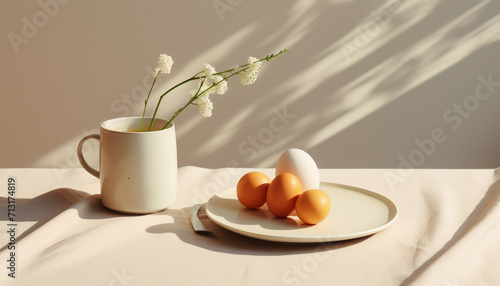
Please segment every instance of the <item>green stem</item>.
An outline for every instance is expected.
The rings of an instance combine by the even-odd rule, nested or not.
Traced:
[[[143,127],[143,123],[146,110],[146,109],[150,95],[154,85],[155,85],[156,79],[157,81],[157,75],[155,78],[154,76],[154,80],[148,94],[146,99],[141,121],[141,125],[140,132],[142,132]]]
[[[243,69],[242,69],[237,72],[233,73],[230,75],[217,82],[212,84],[209,88],[200,93],[199,92],[203,84],[203,80],[201,83],[196,95],[191,98],[183,107],[176,111],[169,121],[164,125],[162,129],[165,129],[180,113],[197,99],[207,92],[209,90],[213,88],[221,82],[230,78],[231,77],[240,73],[249,68],[247,67]]]
[[[162,129],[165,129],[180,113],[195,100],[195,97],[192,97],[181,109],[177,110],[168,122],[164,125]]]
[[[158,110],[163,97],[171,91],[180,86],[190,81],[195,80],[200,78],[195,76],[197,75],[194,76],[178,84],[171,88],[161,95],[156,106],[154,113],[149,126],[148,131],[151,131],[152,125],[156,116]]]
[[[234,68],[229,69],[213,74],[216,75],[222,75],[223,79],[222,80],[212,84],[209,88],[200,93],[199,92],[203,84],[203,80],[200,84],[200,86],[195,96],[191,97],[189,101],[181,108],[175,112],[169,121],[164,125],[162,129],[165,129],[180,113],[197,99],[208,91],[216,86],[221,82],[230,78],[248,69],[250,65],[249,63],[237,67],[241,70],[234,72]],[[148,131],[150,131],[158,109],[162,99],[168,93],[181,85],[190,81],[202,78],[204,81],[204,76],[199,76],[204,72],[198,72],[197,74],[173,87],[160,96],[160,97],[153,115]],[[276,54],[272,54],[265,57],[254,62],[270,61],[273,59],[286,52],[290,52],[289,50],[283,49]],[[224,73],[231,73],[227,76],[224,76]]]
[[[168,122],[164,125],[162,129],[165,129],[175,118],[178,115],[186,108],[196,100],[200,96],[199,92],[201,89],[206,78],[204,77],[202,77],[202,79],[199,85],[198,89],[196,93],[181,109],[177,110]],[[199,74],[198,72],[197,76]],[[204,93],[203,91],[202,95]]]
[[[256,61],[254,62],[270,61],[275,58],[284,53],[289,52],[291,52],[287,49],[283,49],[276,54],[267,55],[265,58],[259,59]],[[224,73],[231,72],[235,69],[233,68],[213,74],[216,75],[221,75]],[[245,64],[237,67],[241,68],[245,68],[245,69],[242,70],[246,70],[246,69],[250,64],[246,63],[248,64]],[[234,74],[237,74],[241,71],[238,72]]]

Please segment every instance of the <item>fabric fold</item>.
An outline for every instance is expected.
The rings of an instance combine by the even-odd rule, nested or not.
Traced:
[[[411,274],[401,285],[432,285],[439,283],[453,285],[493,285],[498,276],[498,269],[500,269],[500,263],[498,245],[500,238],[500,181],[497,181],[490,186],[485,195],[476,207],[446,244],[429,259]]]

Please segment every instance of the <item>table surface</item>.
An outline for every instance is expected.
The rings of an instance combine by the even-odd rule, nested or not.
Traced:
[[[121,215],[108,210],[100,204],[99,181],[81,169],[0,169],[0,240],[0,285],[500,285],[500,222],[498,170],[366,169],[320,169],[321,180],[360,187],[382,194],[396,203],[400,216],[392,226],[374,235],[347,241],[329,243],[300,245],[269,242],[245,237],[218,227],[201,210],[200,219],[214,233],[210,235],[195,234],[189,220],[189,210],[195,204],[205,204],[211,196],[234,186],[242,175],[250,171],[260,171],[274,178],[274,169],[207,169],[187,166],[178,169],[178,201],[165,211],[147,215]],[[16,178],[15,210],[9,209],[8,177]],[[9,277],[9,261],[13,251],[15,261],[15,278]],[[15,215],[15,232],[9,224],[8,212]],[[16,244],[9,244],[13,232]]]

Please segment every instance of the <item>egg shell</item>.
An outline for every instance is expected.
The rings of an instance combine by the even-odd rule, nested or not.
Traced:
[[[267,193],[266,199],[267,205],[271,213],[277,217],[283,218],[288,216],[294,211],[296,202],[297,199],[302,192],[302,188],[300,182],[297,177],[290,173],[283,173],[274,178],[268,188]]]
[[[290,149],[282,154],[277,162],[275,174],[277,176],[283,173],[291,173],[295,175],[299,180],[302,186],[303,191],[311,189],[318,189],[320,184],[320,177],[318,168],[315,162],[311,156],[306,152],[300,149],[293,148],[295,149]]]
[[[320,190],[316,189],[312,189],[304,192],[299,196],[296,202],[296,213],[300,220],[308,224],[316,224],[324,220],[329,215],[331,208],[331,203],[329,198],[327,194]]]
[[[266,202],[266,197],[267,191],[271,181],[265,174],[258,172],[249,172],[240,178],[237,185],[236,189],[237,193],[237,197],[241,204],[248,208],[255,209],[262,207]]]

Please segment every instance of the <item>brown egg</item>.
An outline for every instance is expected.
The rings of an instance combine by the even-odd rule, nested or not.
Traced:
[[[327,194],[322,191],[318,189],[312,189],[304,192],[298,197],[295,208],[297,216],[299,217],[299,219],[308,224],[316,224],[322,221],[329,215],[331,207],[331,203],[329,198]]]
[[[291,214],[294,211],[297,198],[298,198],[302,191],[301,183],[296,176],[290,173],[282,173],[273,179],[271,183],[267,192],[267,197],[266,199],[268,208],[275,216],[284,218]]]
[[[251,172],[244,175],[239,181],[236,188],[237,192],[237,197],[241,204],[248,208],[256,209],[262,207],[266,202],[266,194],[271,181],[265,174],[258,172]]]

